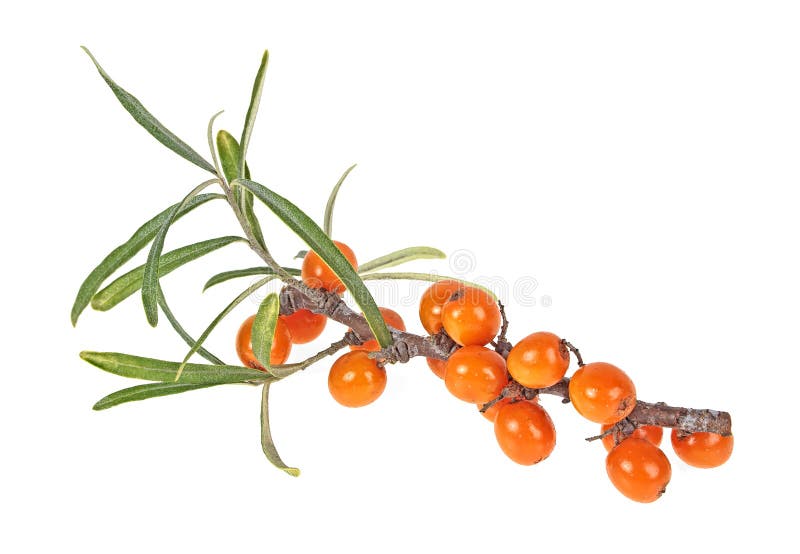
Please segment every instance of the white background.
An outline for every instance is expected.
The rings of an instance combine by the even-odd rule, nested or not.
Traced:
[[[2,235],[3,379],[0,391],[3,443],[0,461],[0,550],[11,553],[73,548],[83,551],[406,551],[417,548],[487,553],[498,549],[674,552],[787,545],[797,496],[796,418],[798,310],[797,203],[800,102],[798,12],[795,2],[692,2],[361,3],[151,3],[31,2],[4,8],[2,27]],[[633,376],[641,399],[731,411],[737,444],[731,462],[718,470],[694,470],[673,459],[673,479],[666,495],[653,505],[638,505],[620,496],[606,480],[603,446],[583,442],[597,428],[551,398],[543,400],[558,428],[558,445],[551,458],[535,467],[516,466],[498,451],[490,424],[450,395],[421,361],[391,368],[384,397],[360,411],[344,409],[328,397],[325,362],[273,388],[273,433],[284,459],[304,471],[296,480],[270,467],[259,450],[258,390],[242,386],[221,387],[93,412],[98,397],[136,383],[101,372],[78,359],[80,349],[109,350],[180,360],[186,349],[164,321],[155,331],[146,324],[137,294],[110,313],[86,312],[75,330],[68,321],[74,294],[91,267],[152,215],[179,199],[207,175],[157,144],[125,114],[78,45],[87,44],[109,72],[177,134],[204,154],[206,120],[224,107],[220,125],[238,135],[261,51],[271,49],[268,78],[249,158],[255,177],[320,218],[328,191],[349,164],[359,162],[339,198],[333,234],[353,246],[362,262],[405,245],[431,244],[467,262],[462,277],[505,282],[512,341],[538,329],[554,331],[578,344],[587,359],[614,362]],[[201,295],[203,281],[218,270],[257,265],[247,248],[235,244],[163,279],[174,309],[194,335],[250,281],[230,282]],[[204,206],[174,226],[166,248],[237,231],[231,215],[220,204]],[[239,322],[256,309],[253,299],[220,326],[207,345],[226,360],[234,360],[233,337]],[[380,302],[395,305],[415,331],[418,288],[374,289]],[[302,244],[262,210],[272,251],[287,263]],[[410,265],[412,270],[451,273],[464,269],[441,262]],[[340,337],[342,328],[332,323],[320,345]]]

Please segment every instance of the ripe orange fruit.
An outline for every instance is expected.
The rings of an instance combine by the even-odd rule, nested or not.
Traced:
[[[387,380],[386,371],[378,365],[376,360],[370,358],[367,351],[360,350],[350,352],[343,355],[335,361],[330,370],[328,378],[329,391],[334,399],[343,406],[350,407],[360,407],[372,403],[381,395],[385,388]]]
[[[421,322],[423,326],[429,334],[434,334],[439,332],[442,328],[442,315],[441,317],[442,306],[449,301],[454,293],[463,289],[464,285],[461,283],[453,280],[443,280],[435,283],[428,288],[423,294],[420,301],[419,314]]]
[[[445,303],[441,310],[442,325],[449,336],[457,343],[463,346],[477,345],[482,346],[488,343],[498,334],[501,324],[501,314],[496,301],[484,290],[472,287],[464,287],[458,297]]]
[[[569,397],[573,405],[580,414],[591,421],[603,424],[613,424],[625,417],[634,409],[636,402],[636,393],[634,384],[628,376],[620,369],[613,365],[602,362],[596,362],[585,365],[576,371],[569,383]]]
[[[322,314],[317,314],[305,309],[300,309],[289,315],[281,315],[280,317],[289,329],[293,344],[304,344],[312,341],[321,335],[325,328],[327,321],[327,317]]]
[[[511,350],[507,359],[507,366],[510,374],[518,382],[527,388],[544,388],[555,384],[563,378],[569,365],[569,351],[558,336],[548,332],[538,332],[527,336],[517,343]]]
[[[310,287],[315,288],[322,288],[332,292],[343,293],[346,287],[325,262],[312,250],[305,255],[301,268],[301,277],[304,283]],[[338,241],[333,241],[354,268],[358,268],[358,264],[354,253],[350,247],[343,243]]]
[[[499,445],[505,454],[513,461],[522,465],[533,465],[548,457],[555,447],[556,435],[553,423],[546,411],[537,403],[525,401],[507,403],[498,410],[494,425],[495,433]]]
[[[644,439],[656,446],[659,446],[662,440],[663,434],[663,428],[658,426],[645,425],[638,427],[627,437]],[[602,442],[607,452],[610,452],[616,445],[614,433],[612,433],[603,437]],[[601,434],[605,432],[612,427],[613,424],[601,425]]]
[[[715,433],[699,432],[680,437],[677,429],[673,429],[671,437],[672,446],[679,458],[689,465],[700,468],[711,468],[720,466],[730,458],[733,448],[733,435],[723,436]]]
[[[466,346],[453,353],[447,361],[445,373],[445,385],[452,394],[461,400],[475,404],[480,403],[485,403],[497,397],[508,382],[508,378],[504,359],[494,351],[480,346]]]
[[[606,467],[609,478],[614,486],[624,495],[630,499],[638,502],[647,503],[655,501],[664,493],[671,476],[671,465],[665,454],[656,446],[646,440],[638,438],[627,438],[610,451],[606,460]]]
[[[441,379],[444,379],[445,375],[446,364],[446,360],[441,360],[433,358],[426,358],[427,363],[429,367],[434,374]]]
[[[245,320],[240,327],[237,333],[236,340],[236,348],[238,356],[242,363],[247,367],[264,371],[265,369],[258,361],[253,352],[251,339],[253,323],[255,319],[255,314]],[[292,344],[291,340],[291,336],[288,328],[281,318],[277,319],[270,355],[270,365],[279,365],[285,363],[289,356]]]
[[[400,315],[396,312],[388,308],[381,307],[379,310],[386,324],[395,329],[401,331],[405,331],[406,329],[405,325]],[[380,346],[377,340],[371,338],[360,345],[350,345],[350,350],[357,350],[376,351],[380,350]]]

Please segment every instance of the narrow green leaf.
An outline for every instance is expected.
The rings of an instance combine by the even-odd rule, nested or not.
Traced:
[[[159,264],[159,277],[163,277],[172,271],[187,263],[234,242],[247,242],[243,237],[227,236],[208,240],[182,247],[162,255]],[[106,311],[114,307],[120,302],[133,294],[141,288],[144,274],[144,265],[141,265],[113,281],[107,286],[95,294],[91,301],[93,309],[101,311]]]
[[[239,175],[245,175],[245,169],[246,155],[259,107],[262,94],[264,80],[269,58],[269,54],[266,49],[263,54],[261,62],[255,78],[251,95],[251,99],[246,116],[240,143],[241,147],[237,166]]]
[[[239,143],[230,133],[224,130],[218,131],[216,141],[223,173],[226,179],[230,183],[239,177],[238,168],[238,162],[240,151]]]
[[[351,171],[355,168],[357,164],[352,164],[342,175],[334,187],[327,202],[324,214],[323,229],[327,236],[331,237],[332,227],[332,219],[335,202],[340,188]]]
[[[159,265],[165,239],[168,231],[178,212],[185,206],[198,194],[204,189],[212,184],[219,183],[219,180],[215,178],[202,183],[190,191],[179,204],[174,207],[164,222],[153,240],[144,269],[143,280],[141,289],[144,309],[147,319],[151,326],[156,326],[158,319],[158,293]]]
[[[276,273],[271,268],[262,266],[237,270],[226,271],[213,276],[208,280],[203,289],[204,291],[213,286],[232,279],[258,275],[273,275]],[[296,276],[300,276],[301,273],[300,269],[283,267],[284,270],[291,275]]]
[[[261,417],[261,435],[262,449],[266,457],[273,465],[294,477],[300,476],[300,469],[287,466],[282,460],[278,453],[271,435],[269,419],[269,382],[265,382],[262,388]]]
[[[188,161],[215,175],[215,168],[199,154],[158,121],[141,103],[138,99],[114,82],[97,61],[90,51],[86,47],[80,46],[90,58],[100,74],[122,105],[139,124],[155,138],[165,146]]]
[[[81,285],[71,311],[71,320],[74,327],[83,310],[88,306],[94,295],[99,289],[107,278],[128,261],[153,239],[163,224],[170,215],[176,204],[160,213],[145,223],[123,244],[117,247],[102,260],[98,266],[94,268]],[[194,197],[187,205],[174,216],[176,220],[180,218],[199,206],[213,199],[225,199],[224,195],[218,194],[203,194]]]
[[[392,343],[392,337],[371,294],[349,262],[332,241],[317,224],[296,206],[286,199],[260,184],[249,180],[238,180],[238,184],[250,190],[276,214],[279,218],[314,250],[339,278],[354,297],[369,325],[373,335],[383,349]]]
[[[280,302],[277,293],[271,293],[264,299],[260,305],[253,323],[251,335],[251,340],[253,352],[256,358],[262,366],[268,369],[271,367],[271,353],[272,345],[280,309]]]
[[[162,289],[159,284],[158,299],[159,305],[170,323],[179,336],[192,348],[197,342],[186,332],[169,307]],[[214,355],[204,348],[200,347],[197,353],[213,364],[222,365],[226,363]]]
[[[165,383],[149,383],[151,384],[138,385],[117,391],[99,400],[92,408],[97,411],[104,410],[128,402],[143,400],[151,398],[176,394],[206,388],[215,385],[207,384]]]
[[[481,289],[488,293],[493,299],[497,300],[497,296],[491,290],[484,286],[476,283],[453,277],[444,276],[426,273],[422,273],[404,272],[400,273],[384,272],[379,272],[360,275],[363,280],[414,280],[434,282],[445,280],[453,280],[464,284],[464,285]]]
[[[173,362],[113,352],[96,352],[84,351],[79,355],[83,360],[103,370],[120,376],[158,382],[173,382],[181,364],[177,362]],[[182,378],[183,383],[209,385],[271,380],[274,378],[264,372],[257,370],[239,366],[196,364],[191,363],[184,366]]]
[[[237,306],[260,288],[277,277],[274,274],[261,279],[243,291],[216,316],[197,340],[186,355],[181,366],[178,370],[175,381],[182,377],[183,366],[188,366],[187,361],[195,354],[218,324]]]
[[[420,246],[418,247],[411,247],[395,251],[360,265],[358,269],[359,273],[365,273],[395,266],[407,262],[418,259],[442,259],[447,257],[442,251],[431,247]]]
[[[308,254],[308,250],[300,250],[294,257],[294,259],[304,259],[307,254]]]
[[[223,172],[229,183],[239,177],[238,162],[240,154],[240,145],[231,134],[224,130],[220,130],[217,135],[217,146],[220,156]],[[240,208],[258,243],[265,249],[265,243],[262,229],[254,211],[253,196],[251,192],[236,186],[233,190],[235,201]],[[245,163],[245,178],[250,178],[249,164]]]

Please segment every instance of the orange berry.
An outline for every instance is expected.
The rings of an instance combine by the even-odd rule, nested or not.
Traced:
[[[240,327],[237,333],[236,340],[236,347],[237,353],[243,365],[255,369],[264,371],[265,369],[258,361],[253,351],[251,339],[252,335],[252,328],[255,318],[255,314],[245,320]],[[270,365],[279,365],[284,363],[288,358],[292,347],[291,336],[288,327],[282,319],[278,318],[275,329],[270,355]]]
[[[335,361],[330,370],[328,378],[329,391],[334,399],[343,406],[350,407],[360,407],[372,403],[381,395],[385,388],[387,380],[386,371],[378,365],[376,360],[369,358],[368,351],[353,351],[343,355]]]
[[[442,325],[449,336],[457,343],[463,346],[477,345],[481,346],[487,344],[498,334],[501,323],[501,314],[496,301],[484,290],[472,287],[465,287],[458,297],[445,303],[442,308]]]
[[[711,468],[720,466],[730,458],[733,448],[733,435],[723,436],[715,433],[699,432],[680,437],[678,429],[672,429],[671,441],[673,448],[680,459],[689,465],[700,468]]]
[[[655,501],[664,493],[671,476],[671,465],[665,454],[656,446],[646,440],[638,438],[627,438],[610,451],[606,460],[606,467],[609,478],[614,486],[624,495],[630,499],[638,502],[647,503]]]
[[[441,379],[444,379],[446,366],[447,361],[433,358],[426,358],[427,363],[429,367],[434,374]]]
[[[304,344],[312,341],[321,335],[325,328],[327,321],[327,317],[322,314],[317,314],[305,309],[300,309],[289,315],[284,315],[280,316],[290,331],[293,344]]]
[[[322,288],[332,292],[343,293],[346,287],[325,262],[312,250],[305,255],[301,269],[301,277],[304,283],[310,287],[315,288]],[[343,243],[338,241],[333,241],[334,243],[354,268],[358,267],[357,261],[354,253],[350,247]]]
[[[655,446],[659,446],[662,440],[663,434],[663,427],[648,425],[644,425],[636,428],[630,435],[623,438],[637,438],[646,440],[650,442]],[[610,452],[617,444],[613,432],[603,437],[602,442],[607,451]],[[613,424],[606,424],[601,426],[601,434],[605,432],[613,426]]]
[[[556,435],[552,420],[544,409],[536,403],[524,401],[508,403],[501,407],[497,414],[494,425],[495,433],[498,443],[505,454],[513,461],[522,465],[533,465],[548,457],[555,447]]]
[[[512,398],[508,397],[505,397],[500,400],[494,404],[484,412],[480,412],[481,409],[485,403],[480,403],[476,405],[477,408],[481,414],[481,415],[493,423],[496,419],[497,414],[502,406],[504,406],[512,402]],[[538,395],[531,400],[518,400],[521,401],[533,402],[539,404]]]
[[[442,328],[442,306],[449,301],[454,293],[463,289],[464,285],[458,281],[450,280],[443,280],[435,283],[428,288],[423,294],[420,301],[419,314],[421,322],[423,326],[429,334],[434,334],[439,332]]]
[[[571,403],[582,416],[596,423],[607,424],[613,424],[625,417],[634,409],[636,402],[636,393],[634,384],[628,376],[620,369],[613,365],[602,362],[596,362],[585,365],[576,371],[569,383],[569,395]]]
[[[510,352],[507,359],[507,364],[509,372],[516,381],[528,388],[544,388],[555,384],[563,378],[569,365],[569,351],[558,336],[548,332],[537,332],[526,337],[517,343]]]
[[[386,324],[395,329],[401,331],[405,331],[406,329],[405,325],[400,315],[396,312],[388,308],[381,307],[379,310]],[[376,351],[380,350],[380,346],[376,339],[370,339],[359,345],[351,345],[350,350],[357,350]]]
[[[494,351],[480,346],[466,346],[453,353],[447,361],[444,380],[447,388],[455,396],[461,400],[475,404],[480,403],[485,403],[497,397],[508,382],[508,378],[504,359]]]

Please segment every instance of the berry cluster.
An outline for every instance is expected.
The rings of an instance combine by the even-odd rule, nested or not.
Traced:
[[[539,394],[560,383],[568,381],[568,399],[580,415],[601,426],[601,439],[607,451],[606,468],[611,483],[626,497],[639,502],[653,502],[663,494],[671,477],[671,465],[660,446],[663,428],[655,425],[621,426],[637,405],[635,384],[626,373],[610,363],[596,362],[584,364],[578,353],[578,368],[570,379],[565,379],[570,363],[570,350],[577,352],[567,341],[550,332],[534,332],[511,347],[500,332],[504,316],[497,302],[487,291],[455,280],[444,280],[433,283],[422,295],[419,308],[420,321],[429,335],[446,334],[455,344],[447,359],[427,358],[428,365],[456,398],[476,405],[483,416],[494,423],[494,431],[501,450],[513,461],[522,465],[534,465],[551,455],[556,443],[556,430],[549,415],[539,402]],[[379,344],[372,338],[350,346],[350,351],[333,362],[328,377],[329,392],[336,401],[345,407],[361,407],[374,402],[384,391],[387,379]],[[706,468],[719,466],[731,456],[734,437],[705,432],[684,434],[677,428],[672,431],[672,447],[680,459],[692,466]],[[327,317],[304,308],[278,318],[272,345],[271,364],[283,364],[288,357],[293,343],[306,343],[318,337],[324,329]],[[318,255],[311,250],[303,260],[301,277],[309,287],[339,294],[345,291],[342,283]],[[253,353],[250,337],[254,315],[243,323],[237,337],[237,351],[242,362],[249,367],[262,369]],[[406,327],[400,315],[388,308],[379,308],[384,320],[394,330],[405,331]],[[333,241],[353,266],[357,267],[356,256],[346,244]]]

